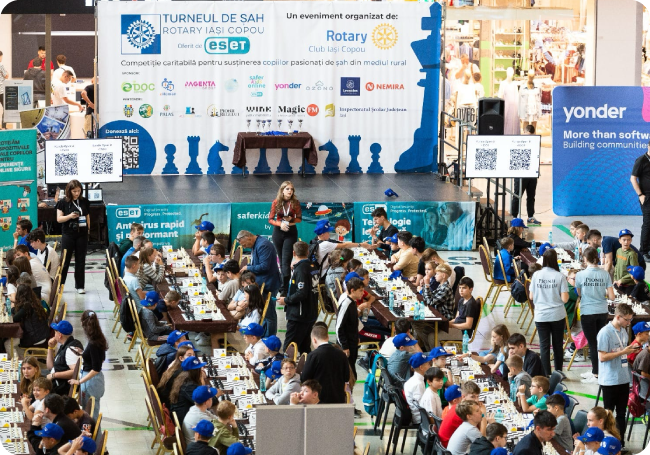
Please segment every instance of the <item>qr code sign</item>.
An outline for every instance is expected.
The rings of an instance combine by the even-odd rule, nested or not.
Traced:
[[[123,165],[124,169],[135,169],[139,168],[139,137],[135,136],[122,136],[123,160]]]
[[[91,174],[113,174],[113,153],[91,153]]]
[[[475,170],[496,170],[497,156],[497,148],[491,148],[489,149],[477,149],[476,154]]]
[[[531,149],[510,149],[510,170],[526,170],[530,169]]]
[[[55,155],[55,175],[58,176],[77,175],[78,173],[77,169],[78,165],[77,159],[77,155],[73,153],[59,153]]]

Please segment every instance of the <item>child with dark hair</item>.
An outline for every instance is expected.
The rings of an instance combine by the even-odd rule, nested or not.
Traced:
[[[237,261],[231,259],[226,262],[223,267],[223,270],[226,274],[229,280],[229,281],[225,283],[219,295],[219,300],[229,302],[234,296],[240,288],[240,267]]]
[[[95,430],[96,422],[91,416],[80,407],[76,399],[69,396],[64,396],[64,414],[74,422],[76,423],[84,436],[92,436]]]
[[[458,284],[458,289],[460,296],[458,303],[458,309],[455,320],[449,322],[449,331],[446,333],[439,333],[439,340],[462,340],[465,331],[470,339],[471,339],[479,319],[481,308],[480,304],[476,301],[472,295],[474,284],[473,280],[466,276],[461,278]]]
[[[353,251],[347,248],[331,251],[329,258],[330,268],[326,271],[325,282],[329,289],[336,294],[338,293],[336,282],[337,279],[342,282],[347,273],[348,262],[352,259],[354,255]]]
[[[498,257],[495,260],[493,267],[494,275],[494,279],[504,281],[506,280],[503,275],[505,274],[509,283],[515,280],[515,274],[513,266],[513,258],[512,253],[514,249],[514,240],[509,237],[501,239],[501,250],[498,252],[501,258],[501,262]],[[503,267],[502,269],[501,263],[503,263]]]
[[[554,439],[565,449],[569,452],[573,451],[573,435],[569,418],[565,415],[565,408],[567,404],[568,397],[564,393],[560,392],[555,394],[549,395],[546,400],[547,410],[553,414],[557,420],[557,425],[555,429],[555,434]]]
[[[357,307],[356,302],[363,297],[364,289],[364,284],[362,280],[358,278],[352,278],[346,282],[347,291],[342,294],[339,300],[337,317],[336,330],[337,340],[348,358],[348,361],[356,380],[356,363],[358,351],[359,333],[359,313]]]
[[[420,400],[420,406],[430,413],[442,419],[442,405],[439,393],[443,386],[445,374],[440,368],[432,367],[425,372],[424,379],[428,386]]]
[[[19,284],[15,296],[15,303],[12,303],[11,310],[14,322],[20,323],[23,329],[23,336],[21,337],[19,346],[22,348],[27,348],[43,344],[49,339],[49,328],[47,319],[48,315],[30,286],[26,284]]]

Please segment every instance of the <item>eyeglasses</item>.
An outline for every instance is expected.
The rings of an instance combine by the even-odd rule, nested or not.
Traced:
[[[626,317],[622,318],[627,322],[630,323],[632,322],[634,317],[633,316],[629,318],[624,318]]]

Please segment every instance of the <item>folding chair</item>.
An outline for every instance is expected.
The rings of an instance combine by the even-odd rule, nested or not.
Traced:
[[[241,246],[241,245],[234,249],[233,255],[232,253],[231,258],[231,259],[236,261],[238,264],[239,265],[241,264],[241,260],[243,253],[243,249]]]
[[[531,317],[525,332],[525,335],[527,335],[531,326],[534,321],[534,313],[535,307],[533,299],[530,296],[530,287],[531,279],[526,279],[525,286],[526,294],[528,297],[528,305],[530,312]],[[534,338],[537,331],[536,326],[531,337],[530,344]]]
[[[287,358],[293,360],[295,363],[298,353],[297,346],[297,342],[291,342],[287,348],[284,353],[286,359]]]
[[[126,299],[129,303],[135,325],[135,332],[132,340],[132,344],[134,343],[137,333],[137,338],[140,338],[141,342],[141,348],[136,356],[136,365],[139,366],[141,362],[144,369],[145,359],[150,356],[153,349],[167,342],[159,340],[153,341],[149,341],[144,335],[138,313],[135,304],[132,299]],[[130,352],[131,347],[130,345],[129,350]]]
[[[105,267],[105,273],[107,274],[108,278],[110,292],[113,299],[114,306],[113,311],[113,317],[115,318],[115,322],[112,328],[112,333],[115,333],[116,328],[120,322],[120,309],[121,303],[116,291],[115,284],[116,280],[112,273],[111,267]],[[122,328],[120,324],[116,337],[118,338]]]
[[[79,358],[76,363],[75,367],[73,371],[72,379],[79,379],[80,376],[81,358]],[[75,383],[73,386],[69,388],[69,389],[68,395],[71,397],[76,399],[78,394],[77,395],[77,390],[79,386]]]
[[[265,300],[264,309],[260,320],[259,325],[263,325],[271,300],[271,292],[268,292]]]
[[[481,245],[479,245],[479,255],[485,279],[490,284],[487,292],[485,297],[485,301],[487,302],[493,290],[494,290],[500,287],[494,281],[493,277],[492,266],[490,256],[486,249]],[[492,309],[493,308],[495,303],[493,303]],[[493,298],[495,302],[496,300]]]
[[[329,328],[333,320],[336,316],[336,311],[329,311],[326,306],[323,299],[322,292],[329,292],[335,309],[337,301],[334,294],[328,286],[319,284],[318,289],[318,300],[321,312],[324,314],[323,322],[327,324],[328,328]]]
[[[297,374],[300,374],[304,368],[305,362],[306,364],[307,353],[302,353],[304,354],[301,354],[298,360],[296,370]]]
[[[472,343],[475,339],[483,312],[484,306],[484,301],[482,297],[477,297],[476,300],[480,306],[480,310],[478,320],[476,321],[475,328],[470,339],[469,343]],[[450,345],[455,347],[457,352],[462,352],[462,341],[450,340],[446,340],[443,342],[443,346]]]
[[[94,412],[95,402],[95,397],[91,395],[90,399],[88,399],[84,408],[84,410],[88,415],[92,416]]]
[[[650,401],[648,397],[643,397],[637,394],[635,395],[638,397],[645,409],[645,416],[648,421],[646,428],[644,439],[642,447],[646,447],[647,440],[650,429],[650,419],[647,419],[648,414],[650,411]],[[632,391],[641,391],[641,385],[644,381],[647,385],[649,381],[638,373],[633,371],[632,374]],[[629,425],[628,441],[629,441],[635,422],[637,419],[632,416],[632,421]],[[630,411],[628,406],[626,419],[629,423]],[[650,395],[650,388],[649,393]]]
[[[423,407],[418,407],[420,418],[419,432],[417,432],[415,441],[413,455],[417,453],[418,448],[422,448],[423,455],[430,455],[434,446],[435,440],[437,437],[436,433],[432,431],[430,421],[430,415]]]
[[[96,450],[95,455],[104,455],[106,452],[107,443],[108,435],[108,430],[105,430],[102,434],[100,438],[96,442],[97,449]]]
[[[507,317],[508,313],[513,306],[515,306],[516,302],[515,303],[514,297],[511,296],[506,304],[504,308],[504,317]],[[512,258],[512,263],[515,274],[514,275],[515,277],[519,277],[520,273],[519,269],[516,262],[514,258]],[[523,312],[523,305],[521,305],[522,310]]]
[[[564,348],[566,350],[569,343],[573,342],[575,346],[575,341],[571,332],[571,328],[568,319],[568,314],[566,320],[566,338]],[[573,363],[579,349],[575,348],[573,353],[569,362],[567,369],[569,371]],[[578,298],[574,312],[573,320],[574,324],[577,320],[577,311],[579,307],[580,298]],[[582,349],[584,357],[587,358],[586,347],[585,345]]]
[[[163,437],[160,432],[160,426],[152,407],[151,402],[148,397],[145,397],[145,401],[147,408],[148,414],[151,421],[154,432],[154,438],[150,448],[153,449],[156,444],[159,444],[159,448],[155,455],[159,455],[162,452],[163,455],[172,452],[164,446],[163,441]]]
[[[176,445],[180,455],[184,455],[186,450],[186,441],[184,436],[181,432],[181,427],[179,423],[177,418],[175,418],[176,426],[174,431],[176,439]]]
[[[243,256],[240,263],[240,268],[242,268],[247,265],[249,261],[247,256]]]
[[[493,275],[493,280],[498,284],[502,283],[501,287],[497,290],[496,296],[493,300],[492,309],[493,309],[497,299],[503,289],[507,290],[510,295],[506,303],[504,310],[509,308],[514,300],[511,293],[511,288],[510,284],[507,280],[508,277],[506,276],[505,267],[502,257],[499,252],[496,256],[498,260],[502,273],[504,280],[499,280],[494,278]]]
[[[95,429],[92,436],[93,439],[96,439],[98,433],[101,425],[102,417],[103,413],[99,413],[97,418],[96,421]],[[90,414],[91,416],[93,415],[91,414]]]
[[[154,361],[151,357],[147,357],[145,364],[145,370],[147,374],[151,384],[155,387],[157,387],[159,383],[160,379],[157,371],[155,365]]]

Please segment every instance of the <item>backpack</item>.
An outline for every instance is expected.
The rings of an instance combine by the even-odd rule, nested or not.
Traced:
[[[528,299],[526,292],[525,286],[522,281],[525,279],[522,272],[518,278],[514,280],[511,286],[511,294],[515,301],[521,304],[526,302]]]
[[[107,248],[109,258],[114,258],[115,262],[118,267],[118,273],[119,271],[119,267],[121,263],[122,258],[122,254],[120,252],[119,247],[115,242],[111,242]],[[113,297],[111,291],[108,273],[109,272],[105,271],[104,285],[109,292],[109,299],[113,302]],[[107,257],[106,266],[108,268],[112,267]],[[119,277],[115,277],[116,279]]]
[[[379,401],[380,399],[377,384],[377,364],[380,359],[386,366],[386,359],[379,353],[377,353],[374,358],[372,364],[371,372],[367,375],[364,387],[363,403],[365,410],[369,415],[374,416],[378,415]]]
[[[126,302],[127,296],[123,300],[119,310],[120,320],[122,327],[127,333],[131,333],[135,331],[135,324],[129,306]]]

